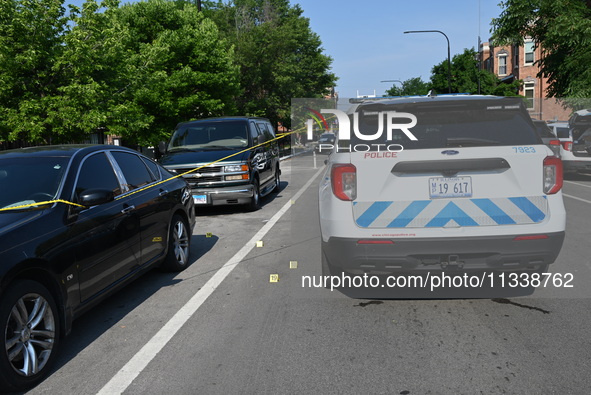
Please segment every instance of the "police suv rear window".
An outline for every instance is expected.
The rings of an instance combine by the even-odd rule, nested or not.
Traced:
[[[456,147],[530,145],[542,143],[526,110],[520,102],[514,100],[500,101],[466,101],[404,103],[399,105],[373,103],[360,105],[357,109],[358,115],[358,131],[364,135],[377,135],[373,140],[362,139],[352,130],[351,140],[341,140],[338,145],[342,147],[351,144],[365,144],[377,150],[379,144],[401,144],[405,149],[418,149]],[[407,129],[418,139],[414,142],[402,129],[391,129],[391,140],[388,139],[389,123],[396,125],[412,124],[408,116],[393,117],[388,121],[387,111],[393,111],[414,115],[417,121],[416,126]],[[379,117],[383,117],[382,122],[383,133],[377,136],[380,124]],[[351,114],[352,129],[355,121]]]

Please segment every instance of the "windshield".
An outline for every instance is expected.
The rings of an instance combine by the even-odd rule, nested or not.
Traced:
[[[0,189],[2,192],[0,195],[0,208],[6,208],[53,200],[57,193],[65,172],[69,158],[63,157],[37,157],[30,156],[26,157],[17,157],[0,159]]]
[[[175,131],[173,135],[169,146],[169,150],[190,149],[188,150],[207,149],[243,148],[248,146],[248,136],[247,123],[242,120],[231,121],[227,121],[205,122],[201,122],[183,126]]]

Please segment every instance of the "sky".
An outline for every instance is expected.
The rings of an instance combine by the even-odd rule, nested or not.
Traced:
[[[333,59],[332,70],[339,78],[336,89],[341,99],[373,94],[382,95],[397,82],[380,82],[384,80],[405,80],[419,76],[425,81],[430,80],[431,68],[447,58],[447,41],[441,33],[402,34],[409,30],[440,30],[449,37],[451,57],[467,48],[477,49],[479,35],[484,43],[490,38],[490,21],[500,15],[499,0],[289,0],[293,4],[300,4],[305,17],[309,18],[311,29],[320,36],[325,54]],[[83,0],[65,0],[66,4],[82,5]],[[134,2],[122,0],[121,3]]]
[[[491,19],[500,15],[499,0],[364,0],[290,0],[299,4],[310,21],[311,29],[321,37],[325,54],[333,58],[332,70],[339,78],[337,90],[341,98],[372,94],[382,95],[397,82],[380,82],[384,80],[405,80],[419,76],[425,81],[430,80],[431,68],[447,58],[447,41],[441,33],[402,34],[406,30],[440,30],[449,37],[451,57],[467,48],[477,49],[479,34],[483,43],[489,40]]]

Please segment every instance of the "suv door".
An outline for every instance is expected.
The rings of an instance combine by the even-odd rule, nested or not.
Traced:
[[[83,209],[73,208],[71,214],[70,234],[79,272],[81,301],[85,301],[130,273],[138,264],[140,248],[140,219],[135,209],[135,202],[133,196],[123,196],[123,189],[108,157],[104,151],[90,155],[83,160],[78,174],[72,200],[76,202],[81,192],[91,189],[111,189],[116,197],[113,201]]]

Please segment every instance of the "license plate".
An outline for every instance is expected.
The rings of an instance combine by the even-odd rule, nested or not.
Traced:
[[[430,198],[467,197],[472,197],[472,184],[471,177],[452,177],[450,178],[439,177],[435,178],[430,178],[429,181]]]
[[[206,204],[208,203],[207,199],[207,195],[193,195],[194,203],[197,204]]]

